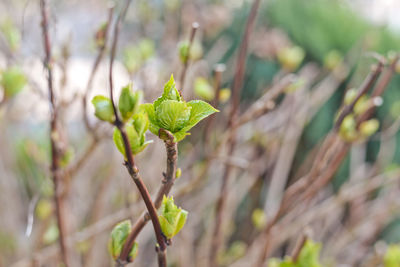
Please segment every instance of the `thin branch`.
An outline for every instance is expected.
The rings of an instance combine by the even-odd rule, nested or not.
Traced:
[[[260,0],[254,0],[249,14],[247,20],[236,64],[236,67],[232,92],[232,108],[229,117],[228,128],[233,128],[234,122],[238,116],[240,97],[245,73],[248,44],[255,21],[260,2]],[[216,205],[215,214],[216,217],[214,227],[210,248],[209,262],[209,266],[218,266],[217,260],[223,241],[223,234],[222,232],[224,220],[224,211],[228,195],[228,186],[232,171],[232,165],[225,165],[224,175],[223,173],[221,188]],[[232,155],[236,146],[236,130],[232,129],[232,133],[228,141],[228,154]]]
[[[164,140],[167,154],[167,169],[165,174],[163,172],[164,178],[160,187],[154,200],[154,205],[156,209],[160,208],[164,194],[167,197],[174,183],[175,179],[177,164],[177,158],[178,152],[177,147],[177,143],[173,141],[174,137],[168,132],[162,129],[159,130],[169,137]],[[147,223],[150,219],[150,216],[148,212],[144,212],[136,222],[132,228],[131,232],[126,241],[123,248],[119,258],[119,262],[127,262],[129,253],[132,248],[137,237]]]
[[[183,63],[184,63],[179,82],[179,91],[180,95],[182,95],[186,74],[188,67],[190,59],[190,53],[191,49],[194,39],[196,33],[198,28],[199,28],[199,24],[197,22],[193,22],[192,24],[190,37],[187,52],[186,58],[185,58]]]
[[[360,98],[368,92],[368,91],[374,84],[380,75],[383,69],[383,62],[379,61],[377,65],[372,67],[371,71],[362,84],[358,90],[357,94],[353,101],[348,105],[345,106],[341,112],[335,124],[334,129],[338,130],[345,117],[350,114],[353,110],[355,105]]]
[[[69,266],[68,251],[66,243],[66,236],[64,200],[62,190],[62,185],[63,179],[60,167],[60,153],[58,143],[60,136],[57,127],[57,110],[53,85],[53,78],[51,56],[51,47],[48,29],[48,20],[46,0],[40,0],[40,7],[42,20],[41,23],[44,47],[45,51],[44,66],[47,70],[48,75],[47,80],[48,86],[51,118],[50,119],[50,131],[51,153],[51,171],[54,187],[55,195],[54,193],[56,215],[59,232],[59,242],[63,264],[68,267]]]
[[[113,5],[109,7],[109,12],[108,17],[105,28],[103,30],[103,42],[99,47],[97,56],[93,64],[93,66],[87,83],[86,86],[85,92],[82,99],[83,117],[84,122],[87,130],[92,133],[93,137],[97,140],[97,135],[96,135],[92,126],[90,125],[88,116],[87,107],[87,100],[92,88],[93,81],[96,74],[99,66],[104,56],[106,50],[108,37],[109,37],[109,31],[110,27],[113,17],[114,5]]]
[[[144,201],[150,217],[151,218],[158,245],[157,247],[158,263],[160,267],[167,267],[166,252],[166,245],[164,237],[162,233],[156,209],[148,191],[140,176],[138,168],[136,167],[128,137],[125,131],[123,122],[120,119],[113,97],[113,64],[115,57],[119,33],[121,25],[131,2],[131,0],[127,0],[126,3],[118,17],[115,23],[114,34],[111,51],[110,60],[109,76],[110,96],[111,101],[115,117],[115,125],[120,132],[122,137],[127,161],[126,159],[125,165],[132,179],[136,185]]]

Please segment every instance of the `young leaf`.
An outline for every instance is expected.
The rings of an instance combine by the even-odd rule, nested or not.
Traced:
[[[141,136],[145,134],[149,127],[149,121],[147,115],[144,113],[138,113],[134,115],[133,114],[132,120],[133,118],[133,125],[138,135]]]
[[[155,109],[155,113],[159,127],[167,130],[173,133],[177,132],[184,127],[189,120],[191,115],[191,107],[184,102],[180,102],[173,100],[165,100]]]
[[[182,209],[179,209],[179,212],[177,216],[175,228],[174,235],[176,235],[183,227],[186,222],[187,218],[188,212]]]
[[[154,134],[158,136],[159,127],[156,119],[155,112],[153,104],[149,103],[144,104],[140,105],[140,111],[142,111],[146,113],[147,114],[150,125],[149,126],[149,130]]]
[[[92,100],[92,104],[94,105],[95,109],[95,116],[101,120],[106,121],[113,123],[115,119],[114,111],[113,110],[111,100],[107,97],[100,95],[96,95]]]
[[[119,101],[118,107],[124,121],[126,121],[137,111],[141,97],[141,92],[139,91],[133,92],[132,89],[132,85],[130,84],[128,85],[122,89]]]
[[[108,244],[108,250],[110,254],[114,260],[118,258],[122,250],[124,244],[131,230],[131,224],[130,220],[125,220],[116,225],[112,230]]]
[[[132,120],[125,124],[125,131],[127,135],[131,149],[133,154],[137,154],[145,149],[149,143],[153,141],[145,141],[145,133],[148,129],[149,125],[148,116],[144,113],[136,113],[132,118]],[[122,136],[120,132],[116,126],[113,135],[113,139],[115,144],[118,149],[124,156],[126,160],[125,148]]]
[[[182,209],[177,207],[174,203],[173,197],[168,197],[168,198],[164,196],[160,210],[161,210],[161,215],[159,215],[159,218],[161,229],[164,235],[169,239],[176,235],[182,228],[186,222],[188,212]]]
[[[155,111],[161,103],[167,100],[171,100],[182,101],[182,99],[177,89],[176,90],[175,82],[172,74],[170,78],[170,79],[164,86],[164,90],[162,96],[157,99],[157,100],[153,103]]]
[[[185,130],[187,131],[191,129],[193,127],[199,122],[210,115],[216,112],[220,112],[218,110],[214,108],[209,104],[203,101],[199,100],[193,100],[187,103],[187,105],[191,107],[190,119],[189,120],[187,125],[185,125]]]

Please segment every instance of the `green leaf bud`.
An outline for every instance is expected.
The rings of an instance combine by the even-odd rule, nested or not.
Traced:
[[[98,119],[112,123],[114,122],[115,118],[115,117],[111,101],[109,98],[101,95],[96,95],[92,100],[92,104],[94,105],[95,109],[95,115]]]
[[[368,137],[376,133],[379,128],[379,121],[376,119],[371,119],[361,123],[359,127],[360,132],[364,137]]]
[[[305,52],[302,48],[297,46],[292,46],[294,47],[287,47],[278,52],[278,59],[283,68],[289,71],[293,71],[297,69],[299,67],[303,60],[305,56]]]
[[[170,239],[178,233],[182,228],[186,222],[188,212],[182,209],[177,207],[174,203],[173,197],[168,197],[164,196],[160,210],[159,218],[161,229],[166,238]]]
[[[110,237],[108,243],[108,250],[112,258],[115,260],[119,257],[125,242],[131,230],[131,224],[130,220],[126,220],[119,223],[115,226],[111,232]]]
[[[134,113],[137,112],[142,95],[143,94],[139,91],[133,92],[132,89],[132,84],[129,84],[123,88],[120,95],[118,107],[124,121],[125,121],[129,120]]]

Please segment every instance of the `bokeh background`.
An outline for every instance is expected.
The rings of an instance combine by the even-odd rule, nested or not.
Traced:
[[[369,52],[375,52],[385,56],[400,49],[400,2],[395,0],[270,0],[262,2],[251,39],[241,100],[241,110],[247,110],[282,74],[290,72],[299,73],[311,64],[318,76],[309,83],[316,84],[330,74],[335,80],[326,87],[318,87],[322,95],[321,100],[313,104],[306,117],[299,120],[301,124],[292,157],[288,157],[288,182],[298,177],[311,165],[306,160],[332,128],[335,115],[342,102],[346,89],[360,85],[375,60]],[[60,110],[67,154],[63,163],[66,168],[85,158],[77,171],[66,179],[70,189],[67,197],[69,231],[73,239],[74,266],[111,266],[111,260],[107,253],[107,242],[110,230],[118,222],[127,218],[136,219],[144,209],[137,191],[122,165],[122,158],[109,136],[94,144],[92,137],[85,127],[83,116],[87,112],[90,125],[96,125],[106,136],[113,130],[106,125],[99,124],[89,100],[96,94],[108,94],[108,54],[101,63],[88,98],[87,110],[82,109],[82,99],[97,51],[95,33],[107,19],[109,2],[101,0],[50,1],[50,33],[53,49],[56,92]],[[45,72],[42,62],[44,56],[40,23],[39,3],[35,0],[0,0],[0,73],[14,67],[25,76],[23,90],[0,105],[0,266],[56,266],[58,230],[53,213],[53,187],[50,174],[49,114]],[[224,131],[229,110],[229,89],[232,85],[237,54],[251,1],[241,0],[137,0],[132,3],[122,28],[115,66],[115,90],[132,81],[134,88],[143,90],[146,102],[153,101],[162,91],[163,85],[172,73],[178,78],[183,68],[179,56],[179,43],[188,40],[192,22],[197,21],[200,25],[192,49],[194,54],[183,87],[185,99],[200,98],[212,102],[213,70],[216,63],[227,65],[222,77],[223,97],[212,138],[216,139]],[[201,173],[207,153],[202,152],[202,143],[206,130],[203,124],[193,129],[192,134],[179,144],[179,165],[184,173],[175,184],[176,202],[190,212],[188,224],[176,238],[168,252],[171,266],[206,266],[206,254],[214,217],[213,212],[224,165],[230,159],[236,171],[232,189],[231,222],[224,226],[227,237],[225,254],[221,258],[221,265],[229,266],[245,255],[246,246],[259,233],[252,220],[254,209],[263,209],[269,183],[290,117],[297,119],[282,95],[277,102],[284,106],[241,128],[239,135],[239,146],[234,154],[216,157],[206,173]],[[383,96],[383,104],[375,113],[381,124],[379,133],[366,142],[354,145],[323,195],[335,195],[352,176],[367,177],[370,172],[383,173],[398,169],[400,162],[399,128],[400,104],[400,76],[395,75]],[[372,239],[360,253],[357,241],[365,242],[363,234],[352,233],[349,242],[336,247],[327,230],[317,230],[316,239],[323,243],[323,258],[328,266],[360,266],[364,256],[377,252],[376,242],[400,243],[400,212],[394,208],[382,217]],[[151,192],[156,192],[166,161],[163,143],[154,136],[148,136],[155,141],[137,159],[143,177]],[[149,224],[139,238],[140,248],[139,255],[133,266],[155,266],[153,232]],[[199,173],[203,180],[200,187],[181,193]],[[341,219],[349,208],[345,207],[340,212],[328,215]],[[285,255],[281,247],[273,256]],[[311,100],[308,95],[301,99],[308,104]],[[333,72],[340,65],[340,74]],[[376,192],[376,200],[382,196]],[[342,246],[350,246],[346,252]]]

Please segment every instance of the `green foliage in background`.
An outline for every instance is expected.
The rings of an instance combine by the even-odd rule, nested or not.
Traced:
[[[274,258],[269,260],[269,262],[268,266],[273,267],[322,267],[322,265],[319,260],[320,255],[321,245],[310,240],[307,240],[300,252],[297,261],[294,262],[290,257],[287,257],[283,260],[276,259]]]
[[[400,38],[394,35],[385,28],[372,25],[341,1],[333,0],[273,0],[266,9],[265,18],[273,25],[283,28],[289,35],[294,42],[306,50],[308,55],[321,63],[330,51],[335,50],[345,54],[356,45],[366,45],[366,49],[381,52],[385,52],[400,46]]]

